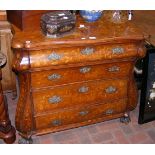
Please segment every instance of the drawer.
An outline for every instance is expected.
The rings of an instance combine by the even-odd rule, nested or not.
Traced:
[[[123,100],[119,100],[112,103],[113,102],[109,102],[105,104],[101,104],[89,105],[82,107],[75,108],[73,109],[57,111],[56,113],[47,114],[42,116],[35,116],[36,128],[39,129],[54,128],[67,125],[69,124],[78,123],[86,121],[88,121],[88,122],[94,119],[105,117],[111,115],[117,114],[125,112],[127,103],[125,99]]]
[[[130,62],[115,62],[117,63],[112,63],[99,65],[89,66],[80,67],[72,68],[50,70],[46,71],[42,71],[32,72],[31,75],[31,79],[32,87],[34,88],[38,88],[52,86],[70,83],[83,81],[99,79],[114,78],[120,78],[122,77],[129,76],[132,66],[132,63]]]
[[[73,107],[80,105],[88,104],[93,103],[99,103],[108,100],[116,100],[122,98],[127,97],[127,80],[125,79],[120,79],[118,80],[99,80],[86,82],[73,84],[55,87],[50,89],[44,89],[39,91],[34,91],[32,95],[33,95],[34,110],[36,114],[39,113],[44,113],[58,109]]]
[[[126,58],[133,57],[137,56],[137,52],[138,48],[135,44],[119,44],[115,45],[104,45],[92,46],[92,45],[84,47],[70,47],[54,49],[35,51],[35,50],[30,52],[30,60],[31,68],[44,67],[50,66],[53,65],[74,64],[75,63],[97,61],[107,60],[114,59]]]

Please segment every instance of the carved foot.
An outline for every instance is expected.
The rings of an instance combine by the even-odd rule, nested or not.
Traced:
[[[6,138],[4,140],[5,143],[10,144],[14,143],[14,142],[16,139],[16,135],[12,135],[14,136]]]
[[[120,118],[120,122],[123,123],[128,124],[131,120],[129,114],[125,113],[123,117]]]
[[[31,137],[29,138],[25,138],[21,137],[21,139],[19,139],[18,143],[21,144],[33,144],[33,141]]]
[[[15,128],[9,125],[7,126],[3,127],[5,126],[0,126],[0,138],[2,138],[3,139],[5,143],[10,144],[14,143],[14,142],[16,139],[16,132]]]

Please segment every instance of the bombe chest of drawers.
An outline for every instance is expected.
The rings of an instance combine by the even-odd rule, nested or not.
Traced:
[[[145,38],[143,34],[131,23],[127,23],[118,26],[110,23],[105,23],[102,19],[94,23],[85,23],[82,19],[77,22],[75,31],[71,34],[62,38],[47,38],[39,31],[19,31],[16,27],[12,45],[14,53],[13,68],[19,78],[20,92],[16,113],[16,128],[20,134],[24,139],[21,143],[29,143],[32,135],[39,135],[63,130],[99,122],[116,118],[121,118],[122,121],[127,122],[129,121],[128,112],[134,109],[137,104],[137,91],[133,75],[133,70],[136,60],[144,56],[145,54],[144,42]]]

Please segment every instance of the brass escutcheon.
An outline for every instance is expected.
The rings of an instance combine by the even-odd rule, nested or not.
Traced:
[[[48,101],[48,102],[53,104],[57,104],[62,101],[62,100],[60,96],[55,96],[57,95],[54,96],[49,98]]]
[[[56,53],[57,52],[53,52],[48,56],[48,60],[60,60],[62,57],[62,53],[61,55]]]
[[[61,123],[61,120],[60,120],[56,119],[58,120],[53,120],[52,123],[52,125],[57,126],[61,125],[62,121]]]
[[[113,110],[112,109],[108,109],[105,113],[107,114],[105,115],[109,115],[113,113]]]
[[[107,71],[112,72],[118,72],[120,69],[121,68],[117,66],[113,66],[107,69],[109,70]]]
[[[80,68],[80,73],[84,73],[84,74],[90,71],[91,69],[91,67],[82,67],[84,68]]]
[[[81,86],[83,87],[79,88],[79,92],[81,93],[85,93],[88,92],[89,88],[90,87]]]
[[[120,47],[116,47],[112,49],[112,53],[115,54],[120,54],[124,53],[124,48]]]
[[[113,93],[117,91],[116,87],[110,86],[109,87],[105,89],[106,93],[110,93],[108,94]]]
[[[86,47],[88,48],[86,48],[82,50],[81,49],[81,54],[85,55],[89,55],[94,53],[94,48]]]
[[[61,77],[61,75],[55,73],[53,74],[48,76],[48,80],[54,80],[62,78]]]
[[[78,113],[82,116],[84,116],[88,114],[88,111],[81,111]]]

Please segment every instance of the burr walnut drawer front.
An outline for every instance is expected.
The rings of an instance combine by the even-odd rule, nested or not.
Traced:
[[[54,65],[73,64],[83,62],[98,61],[105,60],[122,58],[135,57],[137,54],[137,46],[134,44],[114,44],[112,45],[101,45],[93,46],[75,47],[68,47],[53,49],[44,50],[36,51],[34,50],[30,52],[30,60],[31,68],[42,67],[51,66],[49,65]]]
[[[115,114],[122,113],[126,110],[126,100],[124,99],[125,100],[121,99],[123,100],[118,100],[114,102],[108,102],[104,104],[99,104],[89,105],[72,109],[65,110],[61,110],[54,113],[37,116],[35,116],[36,127],[39,131],[39,129],[54,128],[58,128],[62,126],[75,123],[79,123],[87,121],[87,122],[91,122],[91,120],[104,117]]]
[[[128,76],[132,66],[132,63],[130,62],[116,62],[114,63],[104,64],[100,65],[88,66],[72,68],[61,69],[57,70],[59,69],[44,71],[32,72],[31,75],[31,79],[32,87],[34,88],[38,88],[51,86],[64,84],[76,82],[91,80],[99,79],[114,78],[119,78],[123,77]]]
[[[99,80],[86,82],[73,84],[60,86],[54,87],[50,89],[46,89],[39,91],[34,91],[33,93],[33,97],[34,109],[35,113],[41,113],[63,108],[74,107],[81,104],[81,105],[93,103],[99,103],[108,100],[114,100],[127,97],[127,80],[125,79],[121,79],[117,80]]]

